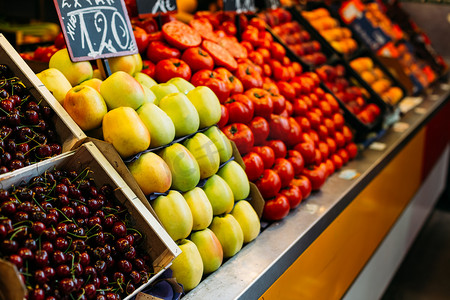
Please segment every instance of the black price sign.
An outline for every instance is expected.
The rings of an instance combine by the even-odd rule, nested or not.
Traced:
[[[176,0],[136,0],[137,7],[139,16],[143,17],[147,15],[151,15],[161,13],[166,13],[173,12],[177,10],[177,7]]]
[[[279,0],[265,0],[266,8],[271,9],[275,9],[280,7],[281,5]]]
[[[239,13],[244,12],[252,12],[256,11],[255,1],[253,0],[223,0],[223,10],[226,11],[235,11]]]
[[[54,0],[54,2],[65,38],[69,53],[72,61],[79,61],[92,60],[134,54],[138,53],[138,51],[131,26],[123,0]]]

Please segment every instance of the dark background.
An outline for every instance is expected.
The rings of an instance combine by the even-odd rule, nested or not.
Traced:
[[[25,24],[30,22],[30,20],[35,20],[59,23],[57,16],[56,10],[54,6],[54,2],[51,0],[0,0],[0,21],[4,21],[12,23],[23,23]]]

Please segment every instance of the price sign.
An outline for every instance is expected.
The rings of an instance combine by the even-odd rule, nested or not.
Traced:
[[[177,7],[176,0],[138,0],[136,1],[139,17],[143,17],[147,15],[151,15],[160,13],[164,13],[173,12],[177,10]]]
[[[71,58],[73,62],[79,61],[92,60],[134,54],[138,53],[138,51],[130,23],[123,0],[54,0],[55,5],[68,49]]]
[[[278,0],[265,0],[265,2],[266,8],[271,9],[275,9],[280,7],[281,5],[280,1]]]
[[[253,0],[223,0],[223,10],[226,11],[235,11],[239,13],[244,12],[252,12],[256,11],[255,1]]]

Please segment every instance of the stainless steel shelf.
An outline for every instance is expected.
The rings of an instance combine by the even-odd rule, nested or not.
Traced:
[[[362,175],[352,180],[340,179],[337,173],[329,177],[327,181],[320,191],[313,194],[282,221],[273,223],[269,226],[252,242],[246,245],[238,254],[227,261],[215,272],[203,280],[200,285],[186,295],[183,299],[257,299],[266,291],[309,246],[368,184],[414,136],[450,98],[450,85],[446,83],[438,83],[423,96],[424,100],[416,109],[411,110],[401,118],[400,122],[410,124],[404,132],[395,132],[392,127],[377,141],[386,144],[385,149],[381,151],[368,148],[359,153],[356,159],[346,165],[342,170],[353,169]]]

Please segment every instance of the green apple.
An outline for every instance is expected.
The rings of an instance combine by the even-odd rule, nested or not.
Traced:
[[[235,161],[233,160],[229,162],[216,173],[225,180],[230,187],[233,192],[233,194],[235,201],[244,199],[248,197],[250,192],[250,186],[249,181],[244,169]]]
[[[51,56],[49,63],[49,68],[55,68],[62,72],[68,80],[72,86],[75,86],[86,80],[93,78],[93,69],[91,64],[89,61],[77,62],[72,62],[69,55],[67,48],[63,48]]]
[[[199,165],[200,169],[200,178],[202,179],[207,178],[217,173],[220,165],[220,157],[217,149],[215,145],[207,136],[200,132],[197,132],[193,137],[188,139],[184,142],[184,146],[191,152],[197,161]]]
[[[193,222],[192,214],[186,201],[182,195],[177,191],[170,190],[167,196],[158,196],[151,204],[156,214],[169,235],[175,241],[188,237],[192,230]]]
[[[203,274],[209,274],[217,270],[221,265],[223,261],[223,250],[220,242],[212,230],[205,228],[205,229],[191,233],[191,240],[197,247],[201,256],[203,264]]]
[[[215,94],[209,87],[203,86],[199,86],[187,93],[187,96],[196,109],[198,113],[200,120],[200,128],[203,128],[217,124],[220,120],[221,116],[221,110],[220,103],[218,98]]]
[[[167,164],[172,174],[172,189],[181,190],[179,191],[185,192],[194,188],[198,183],[200,179],[200,171],[198,163],[194,157],[187,148],[182,145],[178,143],[175,143],[170,146],[165,148],[158,153],[161,157]]]
[[[62,104],[67,93],[72,87],[72,86],[68,80],[61,71],[55,68],[51,68],[44,70],[36,75],[41,81],[45,86],[53,95],[60,104]]]
[[[150,88],[155,85],[157,85],[157,82],[147,74],[140,72],[136,72],[133,77],[142,85],[147,87]]]
[[[207,228],[210,224],[212,220],[213,216],[213,212],[211,204],[205,192],[199,187],[196,187],[191,190],[183,194],[186,201],[190,208],[193,218],[193,230],[201,230]]]
[[[91,79],[81,82],[80,85],[84,86],[86,85],[91,87],[95,89],[100,93],[100,86],[103,80],[96,78],[91,78]]]
[[[107,112],[103,118],[102,127],[104,140],[112,144],[120,155],[125,158],[148,149],[151,138],[148,130],[135,110],[130,107],[120,107]]]
[[[141,72],[143,68],[143,63],[141,55],[138,53],[134,54],[132,54],[132,56],[135,60],[135,69],[133,75],[136,73]]]
[[[237,220],[240,225],[243,232],[244,239],[244,243],[247,243],[253,240],[259,235],[260,231],[260,220],[257,214],[252,206],[248,201],[244,200],[239,200],[235,205],[232,211],[231,210],[231,215]]]
[[[203,275],[203,265],[201,256],[197,247],[191,240],[183,239],[177,243],[182,253],[174,259],[170,268],[173,272],[173,276],[177,281],[178,283],[182,284],[185,292],[187,292],[195,288],[200,282]]]
[[[172,181],[172,177],[171,172],[168,166],[162,158],[156,154],[152,152],[148,152],[143,154],[136,160],[132,162],[127,164],[128,169],[133,176],[145,195],[149,195],[156,192],[161,193],[166,192],[170,188]]]
[[[175,136],[175,129],[174,125],[172,121],[166,113],[153,103],[146,103],[137,110],[139,116],[149,131],[151,136],[151,140],[150,147],[153,148],[165,145],[173,141]]]
[[[198,130],[199,126],[199,117],[197,112],[195,108],[189,100],[186,95],[180,92],[176,92],[165,96],[160,100],[159,105],[160,108],[167,113],[167,114],[172,120],[174,124],[175,128],[175,137],[180,137],[188,135],[194,133]]]
[[[166,82],[176,86],[178,90],[184,94],[186,94],[195,88],[195,86],[185,79],[180,77],[175,77]]]
[[[227,214],[223,216],[215,216],[209,228],[212,230],[222,245],[224,258],[228,258],[233,256],[240,251],[243,245],[243,232],[240,225],[236,219],[231,214]]]
[[[223,163],[229,160],[232,156],[233,151],[231,143],[227,136],[217,127],[213,126],[204,132],[204,133],[215,145],[219,153],[220,161],[220,163]]]
[[[103,118],[107,112],[107,106],[100,93],[95,89],[89,86],[78,85],[69,90],[66,95],[63,104],[63,106],[68,113],[72,118],[80,127],[84,131],[92,130],[101,126]]]
[[[165,96],[170,94],[179,92],[179,91],[175,85],[168,83],[159,83],[161,84],[157,84],[150,87],[150,89],[154,94],[156,97],[154,104],[159,105],[161,99]]]
[[[231,212],[234,204],[233,192],[226,182],[219,175],[213,175],[209,178],[208,178],[203,188],[208,198],[211,203],[213,210],[213,215],[218,215]]]
[[[100,87],[100,92],[104,99],[109,109],[113,109],[126,106],[135,109],[139,108],[144,102],[145,98],[145,94],[141,84],[133,77],[127,73],[122,71],[117,71],[103,81]]]
[[[144,91],[144,101],[142,105],[141,106],[146,103],[154,103],[156,99],[156,97],[152,91],[147,87],[143,85],[141,85]]]

